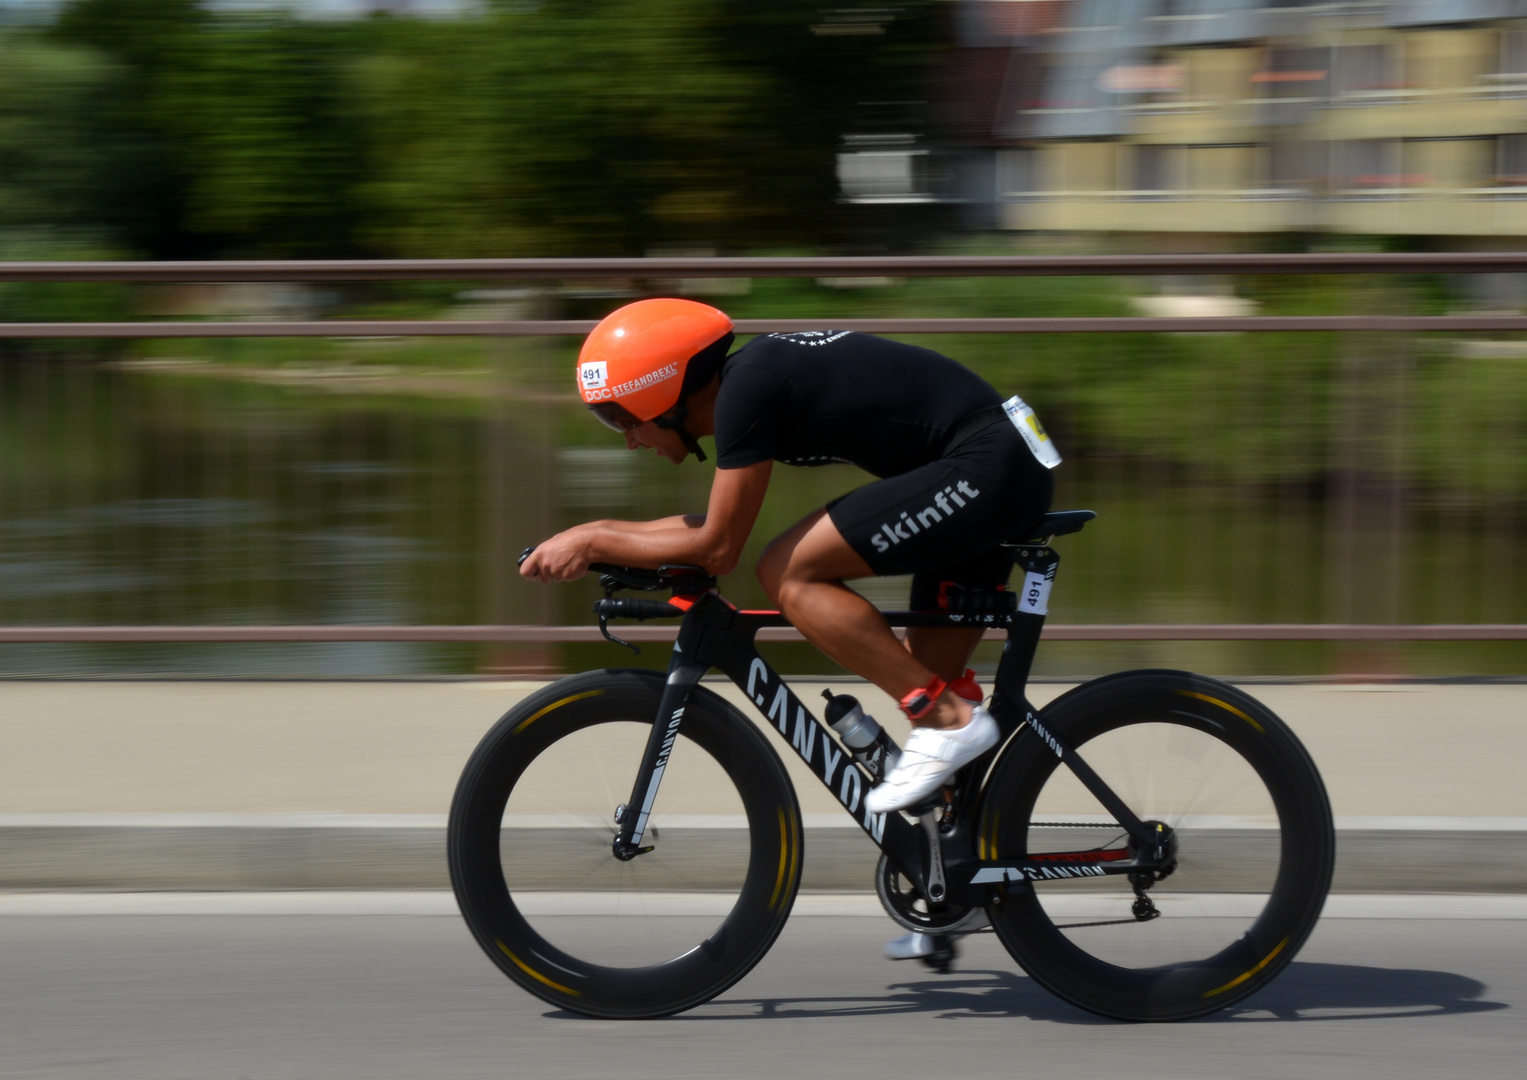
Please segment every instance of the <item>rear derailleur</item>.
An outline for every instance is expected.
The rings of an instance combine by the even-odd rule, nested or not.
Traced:
[[[1148,891],[1154,883],[1167,877],[1176,869],[1178,844],[1174,829],[1158,821],[1144,823],[1151,827],[1154,835],[1154,843],[1151,853],[1155,868],[1133,872],[1128,876],[1136,897],[1130,910],[1137,921],[1148,921],[1159,916],[1160,912],[1149,896]]]

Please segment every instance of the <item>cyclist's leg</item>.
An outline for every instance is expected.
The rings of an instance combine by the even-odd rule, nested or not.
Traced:
[[[876,607],[842,583],[844,579],[873,576],[875,572],[843,537],[825,508],[810,514],[770,543],[759,562],[757,574],[767,593],[805,637],[828,656],[898,699],[929,683],[935,674],[897,639]],[[920,723],[924,726],[961,727],[970,719],[970,706],[947,691]]]
[[[910,591],[909,606],[912,610],[923,611],[937,610],[944,606],[941,599],[945,583],[969,588],[992,589],[1008,583],[1014,562],[1006,549],[994,546],[954,565],[919,571],[914,575]],[[947,682],[953,683],[964,674],[972,654],[984,635],[981,629],[949,628],[909,628],[905,645],[922,663]]]
[[[803,519],[769,544],[757,570],[766,591],[804,635],[831,657],[899,699],[939,678],[958,677],[978,636],[961,630],[948,637],[914,639],[911,651],[898,643],[875,608],[843,584],[844,578],[911,573],[934,567],[959,568],[980,557],[997,566],[998,543],[1039,518],[1048,507],[1053,486],[1049,471],[1037,463],[1015,430],[1001,422],[968,440],[947,458],[861,487]],[[946,692],[917,727],[960,728],[970,722],[969,704]],[[990,567],[973,583],[994,584],[1005,577]]]
[[[906,649],[935,675],[947,682],[954,682],[962,676],[974,650],[984,635],[984,630],[956,628],[942,629],[913,627],[908,629],[905,641]]]
[[[933,567],[955,567],[989,551],[1037,521],[1048,507],[1053,485],[1048,470],[1037,462],[1015,429],[1001,421],[968,439],[946,458],[855,490],[829,506],[827,514],[841,535],[877,575],[915,573]],[[931,795],[952,774],[995,743],[1000,735],[990,714],[946,690],[939,703],[945,711],[931,723],[917,723],[897,766],[866,798],[866,807],[877,813],[914,807]],[[913,643],[919,652],[957,677],[975,637],[969,634],[957,638]]]

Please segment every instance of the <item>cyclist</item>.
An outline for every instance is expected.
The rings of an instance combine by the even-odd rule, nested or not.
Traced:
[[[910,629],[903,646],[871,604],[844,584],[845,579],[911,573],[911,608],[936,610],[952,589],[994,588],[1007,582],[1013,561],[999,544],[1035,524],[1051,505],[1053,452],[1042,460],[1009,416],[996,389],[957,362],[932,351],[855,332],[823,331],[761,335],[731,354],[732,319],[713,307],[682,299],[650,299],[624,306],[597,324],[580,351],[577,379],[582,401],[632,449],[649,449],[677,465],[691,455],[706,460],[698,438],[714,435],[717,466],[706,512],[642,522],[601,520],[571,528],[540,544],[520,568],[523,576],[545,582],[576,579],[595,561],[654,568],[664,563],[692,563],[724,576],[734,570],[758,515],[776,462],[800,467],[848,461],[879,477],[809,514],[770,542],[756,567],[758,578],[772,600],[814,646],[897,699],[914,726],[897,767],[865,798],[872,813],[902,810],[926,801],[952,773],[994,745],[999,734],[967,663],[982,634],[979,629]]]

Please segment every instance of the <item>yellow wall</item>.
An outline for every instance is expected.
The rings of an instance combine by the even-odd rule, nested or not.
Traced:
[[[1262,49],[1254,47],[1185,50],[1172,58],[1171,62],[1183,64],[1186,72],[1186,94],[1191,100],[1214,103],[1226,104],[1238,101],[1248,96],[1251,86],[1250,78],[1260,65]]]
[[[1041,198],[1008,207],[1008,227],[1069,230],[1180,231],[1252,231],[1314,228],[1334,231],[1457,234],[1527,234],[1527,203],[1477,192],[1496,183],[1498,135],[1527,132],[1527,98],[1497,93],[1501,27],[1474,27],[1404,31],[1376,29],[1310,36],[1307,45],[1386,45],[1392,48],[1402,86],[1358,94],[1309,111],[1300,123],[1273,128],[1260,122],[1266,86],[1250,81],[1264,63],[1263,45],[1182,49],[1160,58],[1185,68],[1184,90],[1173,101],[1151,103],[1132,111],[1129,136],[1114,141],[1039,142]],[[1394,167],[1407,178],[1408,190],[1348,199],[1320,191],[1306,197],[1267,199],[1249,194],[1269,187],[1269,141],[1273,139],[1335,145],[1335,159],[1347,140],[1395,140]],[[1166,145],[1162,164],[1170,191],[1201,193],[1199,198],[1130,199],[1138,178],[1137,145]]]
[[[1115,189],[1118,179],[1117,164],[1119,152],[1118,144],[1110,142],[1089,141],[1085,142],[1051,144],[1044,147],[1040,174],[1046,178],[1048,190],[1069,191],[1109,191]]]
[[[1437,91],[1481,85],[1482,76],[1495,69],[1499,46],[1498,35],[1494,30],[1472,28],[1413,31],[1401,35],[1404,58],[1405,81],[1408,88]]]
[[[1253,176],[1256,159],[1255,147],[1233,146],[1229,147],[1193,147],[1188,152],[1189,171],[1188,184],[1190,189],[1201,191],[1234,191],[1250,189],[1256,186]]]

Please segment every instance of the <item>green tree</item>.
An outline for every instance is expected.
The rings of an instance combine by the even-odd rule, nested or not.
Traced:
[[[113,78],[98,102],[80,121],[87,126],[93,158],[87,168],[95,220],[133,250],[158,256],[207,255],[207,247],[183,228],[186,179],[191,165],[176,131],[176,101],[168,87],[194,58],[209,17],[194,0],[75,0],[62,10],[50,34],[59,43],[90,49],[111,62]]]
[[[93,50],[56,45],[29,33],[0,34],[0,229],[34,228],[81,228],[94,224],[92,208],[99,176],[90,115],[101,106],[115,75],[109,64]]]
[[[134,250],[153,255],[335,255],[375,253],[433,255],[638,253],[659,246],[744,248],[823,245],[844,235],[833,165],[842,134],[868,124],[916,130],[920,80],[935,43],[930,1],[860,9],[852,35],[804,0],[761,6],[739,0],[550,0],[537,4],[495,4],[477,17],[441,21],[388,16],[334,24],[296,19],[285,13],[212,12],[194,0],[72,0],[51,30],[51,38],[102,69],[96,107],[71,111],[92,152],[74,170],[94,220]]]
[[[208,30],[194,59],[167,84],[166,96],[174,117],[171,128],[193,167],[186,169],[183,228],[215,242],[222,253],[293,257],[355,254],[354,232],[360,213],[356,195],[364,156],[359,123],[353,107],[351,70],[356,62],[353,33],[344,25],[306,24],[275,18],[225,21]]]
[[[380,247],[413,254],[639,253],[656,245],[773,246],[828,243],[837,224],[835,156],[840,138],[866,111],[859,103],[914,100],[931,36],[928,19],[910,18],[886,35],[813,35],[819,7],[791,0],[762,7],[733,0],[584,0],[520,10],[504,5],[482,21],[406,28],[398,21],[378,20],[362,71],[364,111],[367,119],[369,236]]]

